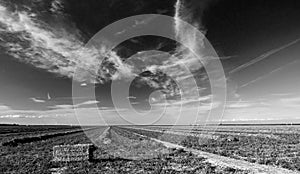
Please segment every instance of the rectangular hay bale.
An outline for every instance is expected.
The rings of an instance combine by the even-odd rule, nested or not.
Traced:
[[[53,149],[53,157],[54,157],[53,161],[71,162],[74,161],[85,161],[90,160],[92,159],[92,155],[93,145],[91,144],[77,144],[75,145],[62,145],[54,146]]]

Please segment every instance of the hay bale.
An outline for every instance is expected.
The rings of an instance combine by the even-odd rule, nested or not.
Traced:
[[[78,161],[88,161],[92,160],[94,147],[92,144],[77,144],[75,145],[62,145],[54,146],[53,149],[53,157],[54,157],[53,161],[69,162]]]

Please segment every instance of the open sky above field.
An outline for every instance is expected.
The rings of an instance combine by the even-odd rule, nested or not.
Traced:
[[[258,0],[225,0],[205,1],[193,0],[189,2],[172,0],[163,3],[159,0],[142,1],[128,0],[128,4],[120,0],[113,1],[79,0],[75,3],[70,0],[20,1],[14,0],[0,3],[0,123],[36,124],[78,124],[78,120],[82,124],[125,124],[124,115],[139,123],[147,123],[157,119],[159,124],[175,124],[178,119],[180,124],[192,124],[195,120],[194,114],[199,116],[198,120],[202,123],[226,121],[240,123],[265,123],[298,122],[300,118],[300,68],[300,2],[296,0],[280,0],[276,1]],[[125,107],[118,108],[118,113],[111,99],[111,81],[117,81],[130,74],[122,62],[114,58],[125,60],[137,53],[147,58],[153,55],[140,53],[146,50],[157,50],[171,53],[174,49],[174,43],[162,38],[152,37],[135,38],[123,43],[114,51],[115,57],[101,65],[102,71],[98,74],[96,82],[84,77],[73,78],[75,66],[79,65],[92,71],[97,64],[96,60],[90,59],[90,52],[85,50],[84,46],[90,38],[105,26],[116,21],[132,15],[154,13],[175,16],[176,12],[175,4],[180,2],[182,6],[178,15],[202,30],[221,59],[226,79],[227,89],[227,95],[223,117],[219,115],[208,117],[209,111],[217,107],[218,102],[212,105],[212,97],[210,85],[204,72],[197,82],[201,91],[199,98],[191,97],[181,101],[175,95],[177,87],[165,76],[148,71],[143,76],[147,81],[137,82],[131,87],[127,98],[138,112],[134,112]],[[72,97],[72,85],[84,94],[96,86],[95,93],[96,97],[85,95]],[[169,101],[165,111],[160,106],[167,101],[161,99],[161,94],[151,92],[161,88],[165,91],[163,94]],[[139,114],[144,113],[151,108],[150,103],[153,111],[150,115],[144,117]],[[155,53],[156,58],[162,58],[167,55]],[[204,71],[202,66],[196,73]],[[122,73],[111,74],[116,70]],[[73,109],[77,109],[77,117]],[[160,80],[155,80],[158,75]],[[76,104],[72,103],[76,98]]]

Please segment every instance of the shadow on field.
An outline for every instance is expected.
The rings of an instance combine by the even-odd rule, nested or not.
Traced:
[[[135,161],[131,159],[120,158],[118,157],[116,158],[111,158],[103,159],[105,158],[94,159],[90,159],[89,162],[94,163],[99,163],[108,162],[112,162],[123,161],[121,162]]]

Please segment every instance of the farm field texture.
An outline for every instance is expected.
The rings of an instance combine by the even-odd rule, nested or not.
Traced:
[[[53,136],[28,142],[24,141],[14,145],[9,144],[1,145],[1,163],[0,172],[4,173],[118,173],[231,173],[253,173],[270,171],[274,169],[280,173],[299,173],[299,127],[235,127],[218,127],[218,129],[211,127],[193,128],[180,126],[176,127],[164,126],[113,126],[111,127],[95,127],[85,128],[85,132],[79,131],[77,127],[67,134],[55,134]],[[63,163],[53,161],[53,146],[58,145],[71,144],[88,144],[93,143],[96,147],[93,153],[93,158],[89,161]],[[63,126],[55,130],[60,133],[66,130]],[[47,131],[51,132],[51,130],[41,130],[43,134]],[[204,136],[206,132],[210,136]],[[244,168],[240,166],[249,166]],[[267,170],[270,165],[271,169]]]
[[[248,162],[280,167],[300,172],[300,126],[219,126],[218,128],[212,127],[208,127],[188,129],[185,127],[179,126],[175,128],[174,127],[164,126],[157,127],[157,126],[140,127],[130,127],[129,129],[137,133],[162,140],[183,145],[183,146],[208,152],[236,159],[248,161]]]
[[[54,133],[72,131],[80,130],[83,129],[79,126],[62,126],[64,125],[58,126],[54,126],[49,125],[45,126],[32,125],[28,126],[24,125],[0,125],[0,132],[1,144],[11,141],[15,139],[21,139],[24,137],[32,137],[42,135],[50,134]]]

